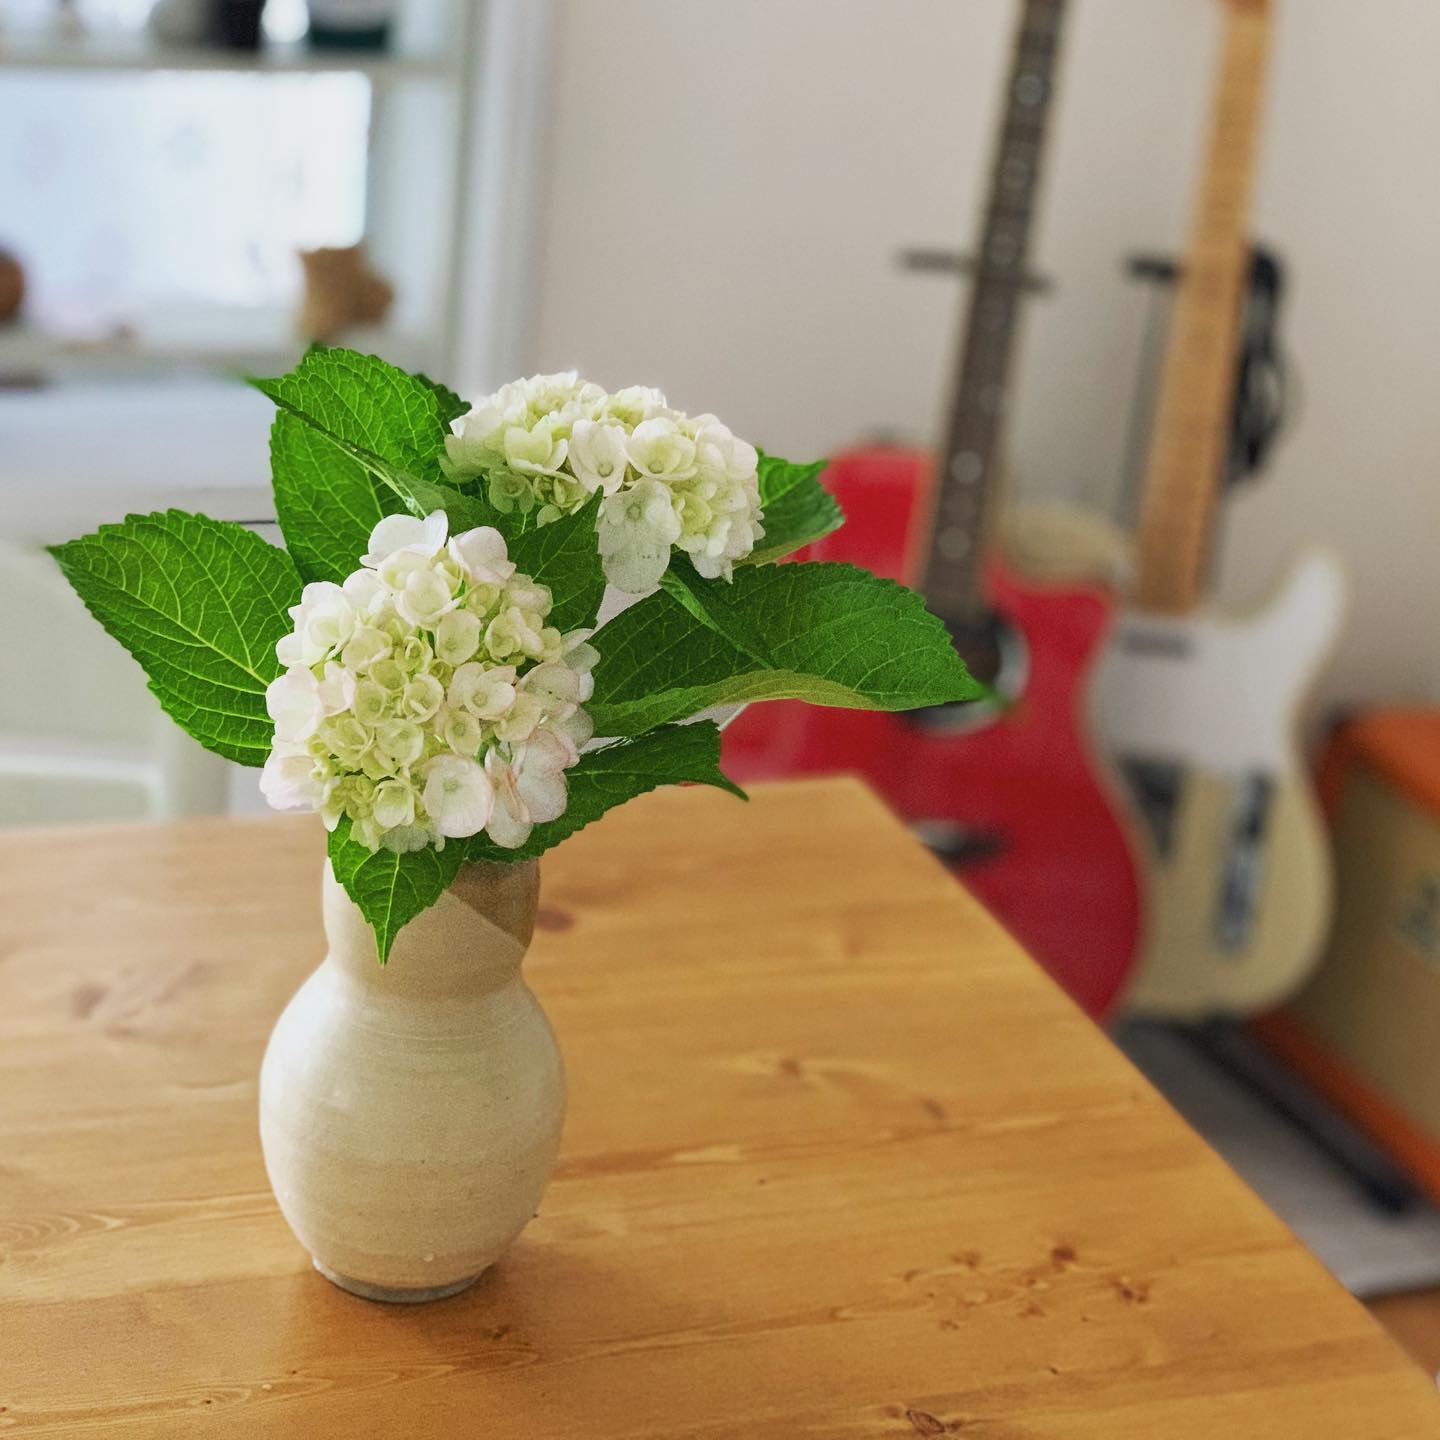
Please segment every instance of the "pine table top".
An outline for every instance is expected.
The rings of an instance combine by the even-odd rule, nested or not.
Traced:
[[[762,786],[748,807],[715,791],[665,791],[625,806],[545,859],[540,926],[527,969],[565,1049],[572,1096],[562,1159],[539,1216],[507,1259],[462,1297],[417,1308],[376,1306],[338,1291],[315,1274],[271,1201],[255,1132],[256,1073],[269,1026],[319,954],[320,828],[307,817],[9,834],[0,849],[0,1434],[112,1437],[648,1437],[687,1440],[907,1437],[1313,1440],[1440,1435],[1440,1405],[1427,1379],[1001,931],[854,781]]]

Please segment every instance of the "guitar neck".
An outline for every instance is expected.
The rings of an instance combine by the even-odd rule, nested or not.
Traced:
[[[1161,377],[1140,513],[1135,601],[1144,610],[1183,614],[1202,600],[1233,405],[1241,308],[1249,262],[1248,210],[1256,155],[1263,83],[1270,24],[1268,0],[1227,0],[1220,74],[1203,175],[1174,306]]]
[[[1064,9],[1064,0],[1024,0],[1015,37],[1004,112],[991,171],[987,201],[976,254],[973,289],[957,360],[954,396],[947,419],[921,588],[934,612],[959,624],[973,618],[982,605],[982,544],[997,493],[997,461],[1011,369],[1016,313],[1024,284]]]

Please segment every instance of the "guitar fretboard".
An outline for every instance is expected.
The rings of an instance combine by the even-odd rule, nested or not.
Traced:
[[[961,340],[954,397],[938,459],[940,470],[935,488],[933,521],[921,586],[930,608],[956,627],[971,623],[982,606],[982,545],[997,491],[996,470],[1010,376],[1017,305],[1025,282],[1034,207],[1042,165],[1065,0],[1026,0],[1022,8],[1007,85],[1005,112],[996,147],[976,260],[971,301]]]
[[[1145,477],[1138,540],[1139,566],[1134,598],[1141,609],[1184,614],[1202,599],[1233,403],[1242,297],[1249,261],[1248,206],[1256,153],[1269,25],[1267,0],[1228,0],[1220,77],[1202,180],[1170,326]]]

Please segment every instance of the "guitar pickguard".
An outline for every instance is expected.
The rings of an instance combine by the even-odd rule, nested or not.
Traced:
[[[1337,566],[1321,554],[1299,565],[1272,604],[1253,617],[1127,615],[1093,676],[1091,727],[1126,779],[1147,845],[1145,869],[1148,912],[1140,975],[1130,998],[1135,1009],[1175,1019],[1249,1013],[1279,1002],[1302,981],[1316,958],[1329,913],[1330,885],[1325,837],[1295,737],[1299,705],[1338,625],[1343,590]]]
[[[1215,886],[1211,926],[1217,951],[1232,956],[1243,954],[1249,944],[1264,893],[1269,822],[1276,782],[1264,772],[1251,772],[1225,783],[1229,789],[1228,822],[1218,837],[1221,851],[1214,868]],[[1175,761],[1127,757],[1118,766],[1159,861],[1174,863],[1188,778],[1183,764]]]
[[[1139,818],[1144,822],[1157,855],[1168,858],[1173,849],[1177,815],[1182,793],[1184,774],[1183,767],[1174,761],[1157,760],[1127,757],[1119,759],[1118,766],[1130,790]]]

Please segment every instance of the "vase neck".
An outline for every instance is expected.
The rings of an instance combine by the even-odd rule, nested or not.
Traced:
[[[531,861],[511,865],[480,863],[465,866],[438,901],[407,924],[395,938],[387,965],[378,964],[373,933],[326,863],[323,887],[323,920],[329,948],[328,961],[354,982],[371,989],[418,999],[478,996],[515,980],[533,932],[538,898],[538,863]]]

